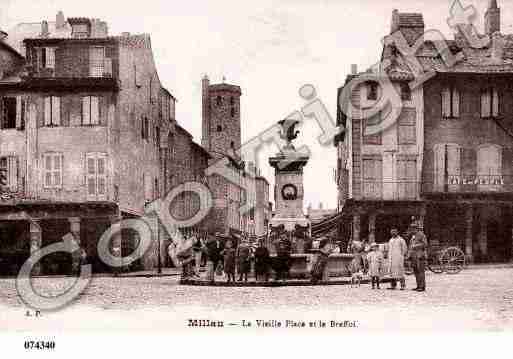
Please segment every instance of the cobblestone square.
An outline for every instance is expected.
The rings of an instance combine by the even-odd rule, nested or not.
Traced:
[[[178,285],[178,277],[122,278],[105,277],[93,278],[88,288],[72,303],[63,310],[52,313],[43,313],[43,317],[36,319],[25,316],[26,309],[16,292],[14,279],[0,279],[0,308],[0,329],[7,330],[28,329],[133,329],[170,330],[187,328],[188,319],[222,320],[226,323],[240,324],[242,320],[264,320],[268,319],[291,320],[318,320],[333,321],[356,320],[358,329],[397,330],[485,330],[500,331],[513,329],[513,289],[511,285],[513,268],[466,269],[457,275],[427,273],[428,290],[423,294],[408,290],[414,287],[414,279],[411,275],[407,279],[408,291],[392,291],[384,289],[389,285],[383,285],[381,290],[371,290],[370,285],[353,288],[347,285],[331,286],[262,288],[222,287],[201,287]],[[55,295],[73,282],[73,278],[39,278],[34,280],[35,289],[46,295]]]

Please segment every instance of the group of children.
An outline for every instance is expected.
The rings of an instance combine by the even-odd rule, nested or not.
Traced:
[[[238,263],[238,267],[239,281],[244,280],[246,283],[248,280],[248,275],[251,270],[251,249],[249,245],[244,241],[242,241],[237,250],[234,247],[232,240],[227,240],[221,254],[223,257],[223,270],[227,277],[227,282],[235,282],[235,274],[237,265]]]
[[[350,265],[350,271],[352,276],[358,275],[362,276],[365,271],[371,279],[371,285],[372,289],[380,289],[380,279],[385,273],[385,262],[383,252],[379,249],[379,245],[376,243],[372,243],[369,245],[360,242],[352,245],[356,247],[351,248],[351,252],[355,255]]]

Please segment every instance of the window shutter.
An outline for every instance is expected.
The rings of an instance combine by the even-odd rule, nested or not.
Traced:
[[[97,160],[97,189],[98,199],[106,199],[107,178],[106,165],[107,165],[106,160],[106,155],[104,154],[99,154]]]
[[[44,186],[47,187],[51,187],[52,185],[52,156],[49,154],[43,156],[44,164]]]
[[[99,98],[95,96],[91,96],[90,99],[91,108],[90,111],[90,117],[91,115],[90,122],[92,124],[99,124],[100,120],[100,109]]]
[[[20,129],[22,126],[21,127],[22,111],[22,100],[21,96],[16,96],[16,129]]]
[[[459,91],[455,88],[453,90],[453,96],[452,101],[453,99],[452,109],[453,111],[452,116],[457,118],[459,117],[460,109],[460,95]]]
[[[90,200],[96,198],[96,193],[97,187],[96,176],[97,170],[95,157],[91,154],[86,155],[86,177],[87,195]]]
[[[492,109],[494,118],[495,117],[498,117],[500,112],[499,110],[500,104],[500,98],[497,89],[493,89],[493,109]]]
[[[90,96],[84,96],[86,97],[82,97],[82,123],[83,125],[87,125],[90,124],[91,120],[90,122]]]
[[[435,167],[434,165],[435,173],[435,189],[439,191],[443,189],[444,184],[445,166],[445,149],[444,145],[437,145],[434,150],[434,159]]]
[[[62,155],[60,154],[55,154],[53,157],[53,186],[57,187],[61,187],[62,185]]]
[[[450,117],[450,96],[449,87],[448,89],[447,87],[443,89],[442,94],[442,116],[443,118],[447,118]]]
[[[46,51],[46,68],[54,69],[55,67],[55,48],[51,47],[49,47],[45,49]]]
[[[18,160],[17,156],[9,156],[8,159],[8,167],[7,171],[8,175],[8,188],[13,192],[17,192],[18,188]]]
[[[44,124],[45,126],[49,126],[51,123],[51,118],[52,114],[51,109],[51,97],[45,97],[44,100]]]
[[[70,95],[66,95],[61,98],[61,125],[66,127],[70,126],[70,120],[72,105],[72,96]]]
[[[483,91],[481,94],[481,116],[482,118],[486,118],[490,117],[490,105],[491,98],[490,100],[490,95],[489,91]]]
[[[60,118],[61,120],[61,101],[60,97],[52,97],[52,123],[55,125],[60,125],[61,123]]]

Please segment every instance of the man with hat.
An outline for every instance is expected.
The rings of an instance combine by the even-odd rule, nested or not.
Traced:
[[[425,235],[421,229],[419,223],[416,222],[412,224],[412,228],[414,233],[412,237],[410,246],[409,257],[411,261],[415,276],[416,280],[416,286],[413,290],[420,292],[424,292],[426,288],[425,279],[425,266],[426,256],[427,240]]]

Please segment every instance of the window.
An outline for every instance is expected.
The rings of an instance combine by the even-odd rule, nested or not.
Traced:
[[[499,104],[500,98],[497,90],[493,88],[489,88],[482,91],[481,96],[481,117],[486,118],[499,117]]]
[[[107,176],[106,165],[107,165],[106,161],[107,157],[105,153],[87,153],[86,156],[86,181],[88,200],[100,200],[106,198]]]
[[[363,144],[366,145],[381,145],[382,143],[382,133],[380,132],[372,135],[368,135],[366,134],[368,125],[372,125],[380,122],[381,120],[382,113],[380,112],[371,118],[362,120],[362,124],[363,132],[362,130]]]
[[[142,139],[144,139],[148,140],[149,138],[149,119],[145,117],[144,117],[142,121],[141,128],[141,133]]]
[[[411,89],[408,83],[400,83],[401,99],[401,100],[406,101],[410,101],[412,100],[412,96]]]
[[[416,122],[415,124],[416,113],[415,109],[409,109],[403,108],[400,116],[399,116],[397,128],[398,128],[398,144],[403,145],[412,145],[416,144]]]
[[[217,125],[217,132],[222,132],[222,126],[221,125]]]
[[[45,188],[62,188],[62,177],[63,155],[60,153],[47,153],[43,155],[43,183]]]
[[[374,101],[378,99],[378,83],[373,81],[369,81],[367,85],[367,100],[372,100]]]
[[[442,92],[442,119],[454,119],[459,117],[460,98],[459,93],[457,89],[453,87],[445,87]]]
[[[168,138],[168,147],[170,159],[171,157],[172,159],[175,153],[174,139],[174,135],[173,133],[169,133]]]
[[[216,98],[216,102],[217,106],[221,106],[222,104],[222,98],[221,96],[217,96]]]
[[[378,199],[382,198],[382,180],[383,176],[382,171],[382,159],[379,157],[372,157],[368,158],[363,158],[363,192],[365,198],[374,199]]]
[[[234,107],[232,107],[231,110],[231,116],[232,118],[235,117],[236,111]]]
[[[99,102],[99,98],[95,96],[86,96],[82,98],[82,125],[98,125],[100,116]]]
[[[6,157],[0,157],[0,170],[5,174],[6,182],[6,186],[3,190],[7,189],[11,192],[17,192],[18,188],[18,158],[15,156],[10,156]]]
[[[20,124],[18,128],[21,130],[24,130],[25,128],[25,119],[26,105],[26,101],[25,99],[21,99],[20,104],[21,109],[20,118]]]
[[[477,177],[478,187],[480,191],[492,191],[499,190],[503,184],[502,169],[502,147],[495,145],[484,145],[479,147],[477,154]]]
[[[44,126],[60,126],[60,97],[53,96],[49,96],[44,98]]]
[[[397,191],[399,199],[415,199],[417,195],[417,190],[416,192],[417,184],[417,163],[415,158],[398,158],[396,170],[397,170]]]
[[[456,144],[437,144],[434,148],[435,164],[434,183],[436,191],[459,191],[461,182],[461,147]]]
[[[155,132],[155,139],[156,147],[159,148],[160,148],[160,128],[157,126],[156,125]]]
[[[153,198],[153,199],[157,199],[159,196],[159,185],[158,180],[156,177],[154,180]]]
[[[55,50],[57,50],[53,47],[45,47],[43,48],[37,48],[35,49],[36,53],[35,59],[36,63],[35,64],[37,69],[41,70],[46,68],[51,69],[55,69]]]
[[[3,97],[2,100],[2,129],[12,129],[16,128],[17,102],[16,97]]]
[[[234,99],[233,95],[231,98],[230,96],[230,105],[232,105],[233,106],[235,102]]]
[[[89,73],[90,77],[103,77],[105,60],[105,51],[104,47],[91,47],[89,50]]]

